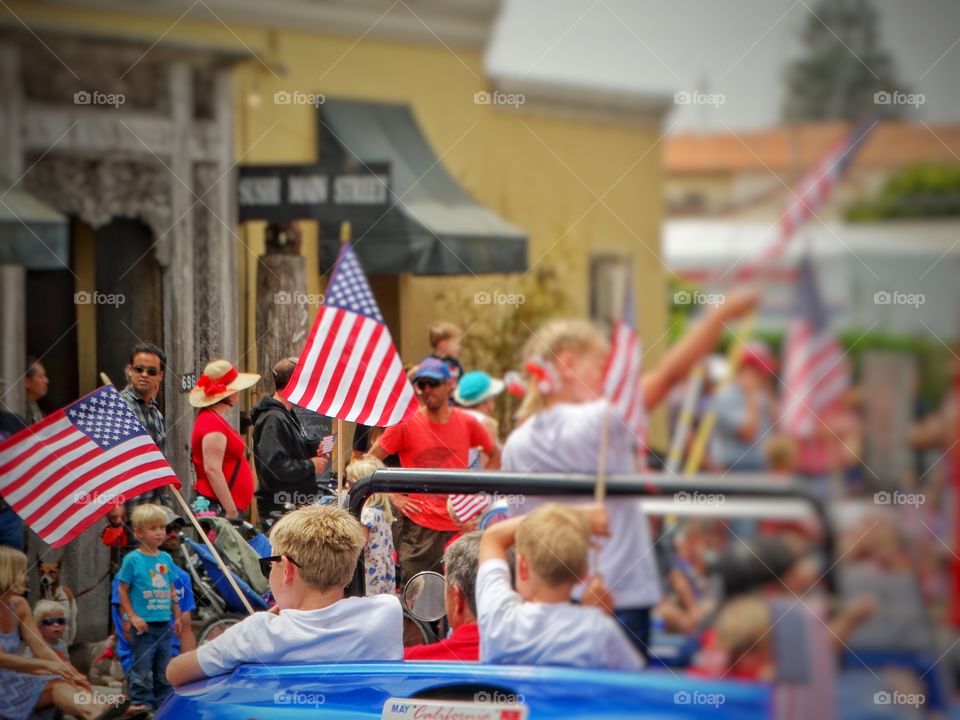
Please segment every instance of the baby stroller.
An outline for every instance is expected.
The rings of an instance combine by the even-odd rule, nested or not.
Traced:
[[[180,550],[183,557],[183,564],[191,576],[197,608],[196,612],[201,628],[197,635],[198,646],[221,634],[227,628],[243,619],[247,615],[247,611],[206,544],[182,535]],[[267,581],[260,572],[257,560],[261,557],[268,557],[271,553],[270,541],[246,522],[240,528],[250,535],[248,540],[232,522],[222,518],[213,517],[199,519],[226,564],[243,595],[254,610],[267,610],[272,604]]]

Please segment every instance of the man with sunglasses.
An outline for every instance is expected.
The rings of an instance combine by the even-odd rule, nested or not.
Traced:
[[[128,385],[119,393],[159,448],[165,455],[165,431],[164,420],[157,398],[164,377],[165,355],[159,347],[150,343],[140,343],[135,346],[130,354],[130,360],[126,370]],[[144,503],[170,505],[161,487],[134,498],[126,503],[128,513],[132,512],[133,506]]]
[[[399,454],[401,466],[407,468],[431,468],[468,469],[471,448],[480,447],[489,458],[486,469],[493,470],[500,467],[500,450],[494,440],[476,418],[450,405],[450,398],[455,386],[448,365],[440,359],[428,357],[417,366],[412,379],[422,406],[410,418],[386,429],[370,453],[381,460],[392,454]],[[395,539],[402,583],[422,570],[440,570],[445,546],[459,529],[448,512],[446,494],[409,494],[390,497],[399,514]]]

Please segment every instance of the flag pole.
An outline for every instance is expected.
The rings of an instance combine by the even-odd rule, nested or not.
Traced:
[[[715,389],[715,396],[731,383],[739,368],[743,355],[746,339],[751,337],[753,328],[757,315],[757,311],[752,311],[743,321],[740,336],[734,339],[728,351],[728,368],[726,374]],[[691,447],[691,451],[684,469],[684,474],[688,476],[695,474],[699,471],[706,451],[709,440],[716,422],[716,409],[712,407],[704,416]]]
[[[201,538],[213,555],[218,565],[225,576],[228,582],[239,598],[247,611],[251,616],[255,612],[246,597],[240,589],[233,575],[226,565],[220,554],[212,543],[185,500],[177,488],[172,485],[169,488],[181,505],[184,511]]]
[[[343,420],[337,417],[337,457],[338,479],[337,491],[338,497],[338,502],[343,502],[344,481],[345,477],[344,448],[344,433]],[[341,247],[348,244],[351,240],[352,230],[350,221],[342,221],[340,228],[340,239]]]
[[[598,461],[597,482],[595,488],[595,502],[601,504],[605,501],[606,493],[606,483],[607,459],[609,439],[609,429],[611,410],[610,401],[604,400],[604,414],[601,429],[600,448]]]
[[[684,450],[688,440],[696,409],[696,403],[701,394],[705,375],[704,365],[702,361],[693,370],[690,375],[688,387],[676,424],[664,472],[669,476],[675,476],[681,465]]]

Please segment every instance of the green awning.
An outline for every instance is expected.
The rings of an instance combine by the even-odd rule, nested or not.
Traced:
[[[0,177],[0,264],[11,264],[22,265],[28,270],[62,270],[69,267],[69,238],[67,217],[47,205],[26,190],[18,186],[11,187],[9,180]]]
[[[407,105],[328,99],[318,110],[319,160],[324,165],[351,167],[361,163],[389,163],[391,187],[390,210],[353,225],[353,238],[360,239],[355,248],[368,274],[452,275],[523,272],[527,270],[527,241],[526,234],[474,200],[446,170],[425,138]],[[333,264],[338,247],[336,228],[325,228],[321,262],[326,268]]]

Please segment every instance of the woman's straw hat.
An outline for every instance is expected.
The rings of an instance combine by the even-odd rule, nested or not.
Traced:
[[[208,407],[232,395],[255,385],[260,380],[260,375],[251,373],[239,373],[228,360],[218,359],[207,364],[195,387],[190,391],[189,401],[192,406],[198,408]]]

